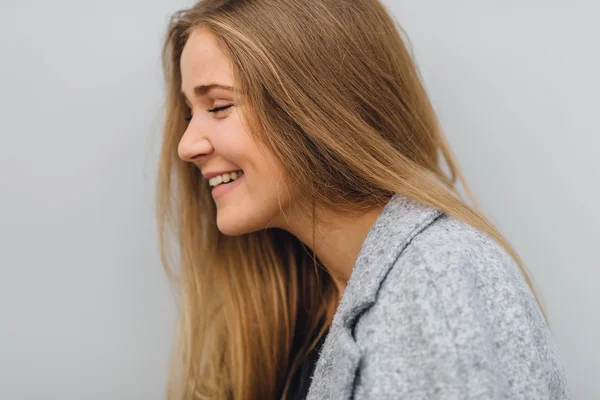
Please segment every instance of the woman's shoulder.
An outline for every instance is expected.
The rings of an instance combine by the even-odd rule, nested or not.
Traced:
[[[424,386],[424,393],[437,384],[440,391],[452,390],[445,386],[445,378],[458,385],[464,385],[468,393],[484,393],[498,395],[502,398],[568,398],[566,383],[556,347],[542,313],[517,264],[507,251],[491,238],[465,223],[442,213],[418,232],[403,249],[379,286],[376,303],[359,318],[356,327],[356,339],[365,355],[365,371],[383,375],[376,379],[399,378],[376,365],[384,359],[400,370],[421,371],[424,375],[433,377],[432,386]],[[365,383],[360,390],[366,393],[376,389]]]
[[[467,223],[445,214],[441,214],[411,239],[403,250],[393,268],[400,273],[409,273],[416,268],[422,269],[427,276],[430,283],[441,284],[450,284],[458,279],[463,279],[476,284],[480,287],[492,285],[496,289],[501,290],[498,284],[502,283],[525,292],[531,292],[527,286],[524,276],[515,260],[498,242]],[[404,267],[410,265],[409,270]]]
[[[490,237],[471,226],[446,214],[442,214],[414,236],[399,255],[380,287],[378,295],[378,302],[396,302],[399,296],[405,296],[403,303],[440,308],[448,326],[472,325],[478,317],[480,324],[492,327],[502,321],[502,325],[507,331],[513,330],[533,329],[542,330],[546,328],[546,323],[534,295],[516,261],[503,247]]]

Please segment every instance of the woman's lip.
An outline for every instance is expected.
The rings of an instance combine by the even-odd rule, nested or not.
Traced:
[[[236,169],[238,170],[219,171],[216,171],[203,173],[204,178],[208,180],[216,176],[221,175],[226,173],[230,173],[234,172],[243,171],[240,169]]]
[[[245,174],[241,175],[241,176],[231,183],[224,184],[220,184],[212,189],[211,194],[214,200],[228,193],[233,190],[245,181]]]

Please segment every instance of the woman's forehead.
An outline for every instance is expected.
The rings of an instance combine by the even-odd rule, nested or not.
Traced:
[[[227,89],[233,87],[233,73],[229,59],[222,51],[219,47],[213,34],[209,31],[205,29],[201,30],[199,29],[192,32],[183,49],[180,61],[180,65],[182,80],[182,90],[188,97],[193,95],[195,91],[200,95],[202,95],[213,89]]]

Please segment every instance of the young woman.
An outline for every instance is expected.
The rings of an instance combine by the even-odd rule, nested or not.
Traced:
[[[520,258],[490,222],[455,191],[457,180],[465,185],[396,23],[377,0],[205,0],[172,16],[163,52],[167,90],[166,117],[159,169],[157,207],[162,261],[169,272],[176,263],[181,291],[181,323],[168,392],[171,399],[385,399],[413,398],[458,399],[567,399],[567,385],[548,326]],[[178,257],[172,260],[168,248],[174,238]]]

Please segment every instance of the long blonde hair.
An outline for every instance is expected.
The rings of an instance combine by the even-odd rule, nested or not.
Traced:
[[[378,0],[205,0],[172,15],[162,53],[166,85],[166,114],[157,183],[157,216],[162,263],[177,284],[181,295],[180,323],[177,347],[174,351],[168,390],[169,399],[284,399],[294,372],[320,337],[334,311],[338,294],[331,278],[310,249],[289,233],[276,227],[234,237],[221,234],[216,225],[216,213],[208,185],[195,166],[178,158],[177,146],[186,128],[185,118],[189,112],[180,95],[181,78],[178,61],[190,32],[201,26],[209,29],[231,59],[237,95],[245,99],[242,106],[249,132],[274,155],[295,187],[320,208],[358,211],[384,205],[395,192],[421,202],[468,223],[493,238],[513,256],[534,293],[532,283],[517,253],[478,208],[469,206],[456,191],[457,178],[473,203],[477,205],[449,148],[409,50],[405,34]],[[171,260],[170,238],[175,242],[179,258]]]

